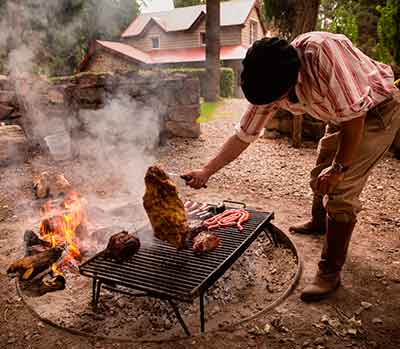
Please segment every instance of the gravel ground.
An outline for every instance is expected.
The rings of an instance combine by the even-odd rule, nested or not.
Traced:
[[[0,305],[0,347],[19,348],[186,348],[190,347],[203,348],[347,348],[400,348],[400,242],[398,234],[400,223],[400,199],[398,181],[400,162],[388,154],[375,169],[361,197],[364,207],[355,230],[343,276],[343,285],[333,297],[318,304],[304,304],[299,299],[300,289],[313,277],[321,246],[321,238],[293,236],[304,261],[304,272],[299,286],[285,302],[270,313],[231,333],[223,332],[164,344],[143,344],[109,343],[77,337],[52,328],[36,320],[26,309],[16,295],[13,281],[8,279],[4,271],[11,260],[20,254],[21,231],[27,225],[28,210],[24,217],[21,210],[15,210],[25,201],[30,200],[32,174],[56,165],[38,156],[24,165],[5,168],[0,174]],[[285,232],[291,224],[308,217],[311,200],[311,192],[308,186],[308,174],[314,164],[316,153],[316,144],[304,144],[303,149],[293,149],[287,139],[273,140],[261,139],[255,143],[235,162],[210,179],[207,190],[191,191],[184,188],[185,197],[198,201],[217,202],[226,199],[246,202],[250,207],[275,212],[275,225]],[[202,136],[196,140],[175,139],[159,150],[157,158],[168,170],[176,172],[201,166],[231,133],[234,125],[247,106],[243,100],[226,101],[218,110],[215,121],[202,125]],[[109,178],[97,179],[95,168],[91,170],[92,176],[82,176],[81,167],[90,168],[89,164],[74,162],[61,168],[82,193],[95,193],[106,198],[111,195],[109,188],[121,189],[117,181]]]

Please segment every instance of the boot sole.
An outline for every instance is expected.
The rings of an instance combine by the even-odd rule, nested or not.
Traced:
[[[335,288],[328,292],[323,294],[313,294],[307,295],[301,294],[300,297],[301,300],[307,303],[320,301],[328,298],[334,293],[336,292],[339,287],[341,283],[339,282]]]
[[[307,230],[297,229],[293,227],[290,227],[289,230],[289,232],[296,234],[304,235],[308,235],[319,236],[325,235],[326,232],[325,231],[315,230]]]

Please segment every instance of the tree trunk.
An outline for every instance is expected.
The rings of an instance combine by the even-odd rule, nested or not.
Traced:
[[[291,36],[292,39],[301,34],[306,32],[313,31],[316,25],[320,3],[320,0],[297,0],[295,4],[295,11],[294,9],[295,16],[294,25],[292,29]]]
[[[293,39],[300,34],[314,30],[315,26],[317,22],[318,10],[319,10],[320,0],[297,0],[295,7],[295,19],[291,37]],[[302,127],[303,115],[293,115],[293,135],[292,133],[293,146],[296,148],[300,148],[302,141]]]
[[[205,100],[208,102],[217,102],[220,92],[220,4],[219,0],[208,0],[206,4],[206,69],[207,83],[205,91]]]

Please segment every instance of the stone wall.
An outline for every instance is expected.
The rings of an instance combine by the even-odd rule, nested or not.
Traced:
[[[46,146],[48,137],[64,133],[68,130],[69,135],[77,136],[85,128],[81,116],[87,110],[100,110],[106,106],[108,102],[123,95],[125,99],[133,101],[135,105],[151,110],[159,118],[160,134],[160,143],[167,138],[174,137],[184,137],[197,138],[200,134],[200,124],[195,121],[200,114],[200,90],[199,81],[182,74],[168,75],[164,73],[146,72],[141,73],[131,72],[118,74],[104,73],[83,73],[72,76],[48,80],[37,77],[31,77],[11,82],[5,77],[0,77],[0,122],[21,125],[31,145],[37,145]],[[132,117],[140,118],[140,115],[133,113]]]
[[[104,49],[98,48],[92,56],[89,62],[85,68],[85,71],[94,72],[115,72],[120,71],[122,72],[138,70],[140,66],[136,63],[122,56],[118,56],[116,53],[112,53]]]

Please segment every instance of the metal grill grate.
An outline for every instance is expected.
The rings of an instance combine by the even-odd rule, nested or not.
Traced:
[[[235,227],[218,228],[212,231],[220,238],[221,243],[217,249],[209,253],[197,254],[192,251],[192,241],[187,242],[189,248],[179,251],[167,243],[154,238],[150,243],[144,243],[137,254],[123,263],[119,263],[104,258],[102,251],[84,263],[80,267],[81,274],[93,278],[93,304],[97,305],[101,284],[110,285],[117,292],[120,286],[134,290],[145,291],[144,295],[154,296],[172,301],[174,299],[187,302],[193,301],[196,297],[200,297],[202,326],[204,331],[203,295],[245,251],[264,229],[273,217],[273,213],[262,212],[248,209],[252,217],[242,225],[244,229],[240,231]],[[150,228],[147,234],[154,235]],[[182,325],[187,333],[188,331],[180,319]],[[179,319],[179,312],[174,309]]]

